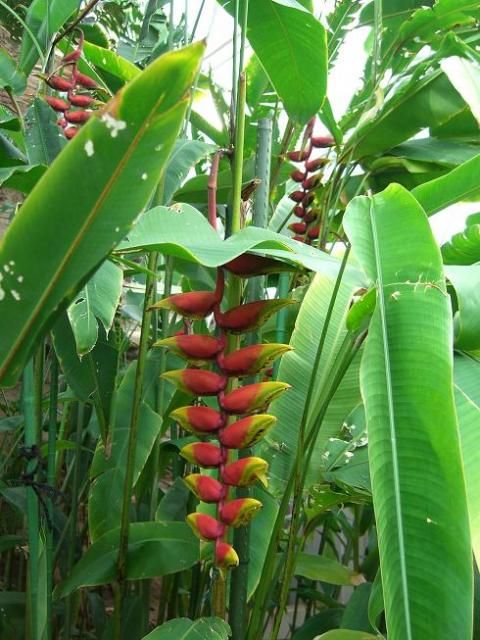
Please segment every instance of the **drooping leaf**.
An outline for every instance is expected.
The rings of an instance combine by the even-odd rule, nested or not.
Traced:
[[[29,33],[25,31],[23,35],[19,63],[19,68],[25,75],[29,75],[39,58],[38,46],[44,55],[46,54],[52,37],[64,24],[67,20],[78,8],[78,0],[34,0],[29,7],[25,21],[30,31],[36,39],[36,43],[34,43]]]
[[[480,388],[478,383],[480,374],[480,362],[476,358],[456,353],[454,361],[454,386],[455,400],[458,418],[464,470],[466,483],[472,545],[477,564],[480,564],[480,454],[478,446],[478,440],[480,432]]]
[[[6,188],[10,188],[25,193],[29,193],[46,171],[47,167],[44,165],[21,165],[17,166],[4,168],[0,168],[0,185]]]
[[[294,1],[278,3],[273,0],[264,0],[250,3],[249,8],[247,34],[248,39],[291,118],[303,125],[320,110],[326,92],[327,66],[327,51],[325,30],[321,23],[306,9],[298,2]],[[233,14],[233,0],[219,0],[226,10]],[[240,1],[240,13],[243,7]]]
[[[356,631],[341,629],[329,631],[314,639],[317,640],[378,640],[378,637],[368,633],[360,631]]]
[[[469,160],[457,167],[445,175],[415,187],[412,191],[412,193],[424,209],[427,215],[431,215],[443,209],[456,202],[462,201],[477,200],[480,195],[480,188],[478,182],[478,175],[480,168],[480,154]]]
[[[17,95],[23,93],[26,86],[26,76],[16,68],[15,62],[4,48],[0,48],[0,88],[6,88],[12,91],[12,93]]]
[[[170,203],[174,194],[179,188],[193,166],[202,159],[214,151],[215,146],[196,140],[179,139],[176,143],[168,163],[165,174],[165,180],[163,198],[164,203]]]
[[[471,545],[468,530],[468,517],[452,389],[451,316],[439,252],[424,212],[412,196],[400,186],[393,185],[377,196],[355,198],[348,207],[344,224],[358,259],[377,289],[377,303],[370,327],[361,367],[361,384],[368,427],[370,468],[384,590],[386,617],[390,640],[430,640],[434,637],[471,637],[472,601]]]
[[[400,36],[402,40],[415,36],[427,42],[437,31],[446,31],[451,28],[475,23],[475,19],[479,14],[479,9],[478,4],[473,0],[437,0],[433,7],[424,7],[420,8],[412,15],[411,19],[405,22],[400,29]]]
[[[49,166],[55,159],[67,142],[65,137],[57,122],[58,114],[43,100],[37,97],[29,107],[25,116],[25,142],[28,159],[31,164],[37,164]]]
[[[156,185],[172,148],[186,109],[185,95],[193,82],[205,44],[200,43],[162,56],[121,91],[102,114],[92,118],[68,144],[33,190],[10,226],[0,248],[0,261],[12,268],[2,283],[1,309],[5,327],[0,336],[0,378],[4,384],[14,384],[38,335],[45,331],[56,309],[68,302],[92,271],[123,236],[145,204]],[[29,232],[34,224],[36,233]]]
[[[480,261],[480,223],[474,223],[469,225],[461,232],[453,235],[451,239],[441,247],[442,254],[445,264],[450,265],[469,265]]]
[[[128,580],[142,580],[165,575],[188,569],[199,560],[199,542],[187,524],[178,522],[138,522],[130,524],[126,576]],[[106,533],[91,545],[72,569],[70,573],[56,588],[54,594],[57,599],[65,597],[80,587],[100,585],[111,582],[115,579],[118,548],[119,528]]]
[[[312,580],[325,582],[330,584],[341,585],[354,585],[365,580],[360,576],[347,567],[332,558],[322,555],[315,555],[302,552],[297,555],[295,566],[295,574]]]
[[[107,334],[111,329],[116,311],[120,298],[122,289],[123,273],[119,267],[107,260],[99,268],[77,295],[67,311],[75,338],[78,356],[83,356],[91,351],[96,343],[98,335],[98,326],[97,319],[101,322]]]
[[[201,264],[208,267],[217,267],[248,251],[264,254],[314,270],[337,273],[340,264],[338,260],[316,249],[265,229],[254,227],[247,227],[223,241],[200,212],[189,205],[174,205],[170,208],[157,207],[148,211],[141,217],[124,242],[120,244],[118,251],[123,253],[158,250],[165,254]]]
[[[93,65],[97,68],[108,72],[126,83],[135,78],[140,73],[140,69],[135,65],[115,52],[85,41],[83,49],[85,58],[87,62]]]
[[[224,621],[219,618],[200,618],[196,620],[191,620],[187,618],[178,618],[167,622],[155,629],[141,640],[228,640],[231,636],[231,631],[229,625]]]
[[[442,69],[446,74],[453,85],[469,106],[472,113],[480,124],[480,71],[478,63],[459,56],[452,56],[442,60],[440,64]]]
[[[454,340],[456,348],[469,351],[473,351],[480,348],[480,265],[471,265],[469,266],[447,266],[445,269],[446,276],[454,287],[458,307],[454,315]]]

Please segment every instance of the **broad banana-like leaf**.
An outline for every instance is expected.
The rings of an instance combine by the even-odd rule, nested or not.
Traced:
[[[121,90],[104,110],[93,116],[59,155],[28,197],[9,228],[0,247],[1,288],[0,381],[7,385],[15,383],[38,336],[45,332],[55,312],[69,301],[95,268],[125,234],[152,194],[175,142],[184,116],[188,100],[187,95],[197,72],[204,47],[204,43],[197,43],[185,49],[165,54]]]
[[[444,263],[448,265],[469,265],[480,261],[480,223],[467,224],[463,231],[453,235],[451,239],[441,247]]]
[[[454,327],[455,347],[467,351],[473,351],[480,348],[480,265],[468,265],[462,266],[456,265],[452,265],[445,268],[446,275],[455,290],[457,305],[457,309],[454,315]]]
[[[231,631],[229,625],[219,618],[211,617],[209,618],[200,618],[195,620],[191,620],[187,618],[178,618],[167,622],[155,629],[142,639],[144,640],[228,640],[231,636]]]
[[[389,640],[470,640],[472,631],[472,563],[466,495],[453,394],[452,320],[440,255],[425,214],[412,195],[397,184],[372,197],[356,197],[347,208],[344,224],[355,253],[377,291],[377,300],[362,360],[360,381],[366,413],[373,499],[376,517],[387,626]]]
[[[480,434],[480,361],[468,355],[458,354],[454,358],[454,381],[455,397],[460,433],[465,478],[467,489],[468,506],[473,549],[478,566],[480,566],[480,451],[478,445]]]

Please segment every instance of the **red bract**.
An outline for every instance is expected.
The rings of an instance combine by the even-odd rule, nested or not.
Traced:
[[[262,503],[256,499],[250,498],[240,498],[228,502],[223,505],[220,511],[220,517],[223,523],[229,526],[237,527],[247,525],[262,507]]]
[[[225,447],[231,449],[243,449],[252,446],[257,443],[276,422],[276,418],[268,414],[255,414],[257,415],[248,416],[229,425],[219,433],[219,439],[221,444]]]
[[[293,162],[301,162],[305,160],[310,156],[311,152],[311,147],[307,148],[309,149],[291,151],[287,153],[287,157]]]
[[[162,377],[173,383],[179,388],[185,392],[197,396],[212,396],[216,395],[225,389],[227,382],[227,378],[214,372],[197,369],[185,369],[170,371],[162,374]]]
[[[305,190],[309,191],[307,190],[313,189],[318,186],[321,180],[322,176],[322,174],[315,174],[306,179],[302,182],[302,186]]]
[[[173,311],[180,315],[194,319],[200,319],[204,318],[212,312],[215,305],[219,302],[216,292],[199,291],[186,293],[176,294],[159,301],[152,306],[152,309],[165,308]]]
[[[73,88],[74,84],[72,80],[68,80],[60,76],[53,75],[46,79],[46,83],[52,88],[58,91],[66,92]]]
[[[311,138],[311,142],[314,147],[319,148],[327,148],[332,146],[336,143],[335,142],[334,138],[330,136],[317,136]]]
[[[328,163],[328,159],[323,157],[320,157],[315,159],[307,161],[305,164],[305,169],[309,172],[313,172],[324,166]]]
[[[320,229],[320,225],[318,224],[308,229],[307,234],[307,236],[311,239],[316,239],[319,237]]]
[[[273,343],[269,344],[260,344],[248,346],[230,353],[218,359],[219,366],[226,375],[239,377],[249,375],[253,375],[257,373],[275,359],[290,349],[288,345]]]
[[[305,178],[306,177],[306,173],[299,170],[296,170],[291,173],[291,177],[294,181],[298,182],[302,182]]]
[[[78,128],[74,127],[67,127],[64,131],[65,137],[68,139],[72,139],[78,132]]]
[[[193,361],[206,361],[214,359],[219,352],[225,347],[223,341],[207,335],[202,335],[192,334],[190,335],[182,334],[158,341],[153,345],[156,347],[163,347],[168,348],[185,359]]]
[[[69,101],[73,106],[85,108],[91,106],[95,102],[95,98],[85,95],[72,94],[71,91],[68,96]]]
[[[212,433],[218,430],[223,425],[224,421],[220,413],[209,407],[195,406],[178,408],[170,414],[170,417],[179,423],[181,427],[195,434],[203,435],[206,433]]]
[[[206,541],[215,540],[223,535],[225,528],[225,526],[213,517],[206,514],[194,513],[187,516],[187,521],[197,536]]]
[[[267,487],[268,481],[266,475],[268,468],[268,463],[260,457],[251,456],[250,457],[242,458],[225,466],[221,473],[221,477],[223,482],[228,485],[242,487],[249,486],[259,481]]]
[[[296,223],[292,223],[287,227],[291,230],[296,234],[304,234],[306,230],[307,226],[305,222],[294,222]]]
[[[317,218],[320,212],[320,209],[316,208],[311,208],[313,209],[310,209],[306,215],[305,214],[304,220],[307,224],[311,222]]]
[[[216,566],[223,570],[230,569],[238,566],[239,562],[239,558],[236,552],[232,546],[225,542],[221,541],[216,543],[215,550],[215,562]]]
[[[78,85],[79,85],[85,88],[92,89],[98,88],[98,83],[94,80],[88,76],[82,73],[78,72],[76,79]]]
[[[312,192],[310,192],[305,195],[302,201],[303,206],[305,209],[312,203],[315,198],[315,194]]]
[[[294,207],[293,211],[296,216],[302,218],[305,216],[305,209],[300,205]]]
[[[222,462],[222,456],[221,449],[214,444],[202,442],[198,442],[196,443],[191,443],[185,446],[180,450],[180,454],[191,463],[206,468],[217,468]]]
[[[50,96],[45,96],[45,99],[48,104],[55,110],[61,112],[63,112],[69,109],[70,105],[69,103],[62,99]]]
[[[278,272],[286,269],[284,264],[273,259],[248,253],[244,253],[225,264],[223,268],[236,275],[242,277],[248,277],[261,275]]]
[[[74,62],[78,60],[80,58],[81,54],[81,49],[76,49],[70,53],[65,56],[63,60],[66,63]]]
[[[276,381],[274,382],[263,382],[247,385],[234,390],[220,398],[220,404],[223,410],[228,413],[240,415],[254,412],[262,409],[268,406],[273,400],[290,387],[288,384]]]
[[[89,111],[77,110],[79,111],[69,111],[71,110],[65,112],[65,117],[67,121],[73,123],[78,124],[82,124],[86,122],[91,116],[91,112]]]
[[[295,191],[289,194],[289,198],[295,202],[302,202],[305,196],[305,193],[302,191]]]
[[[215,316],[218,325],[225,330],[235,333],[241,333],[251,331],[258,328],[267,321],[269,317],[285,306],[296,303],[294,301],[286,299],[278,299],[274,300],[262,300],[238,306],[224,313],[216,311]]]
[[[190,474],[184,478],[185,482],[193,493],[201,500],[208,503],[217,503],[225,496],[225,489],[221,482],[209,476],[205,476],[200,474]]]

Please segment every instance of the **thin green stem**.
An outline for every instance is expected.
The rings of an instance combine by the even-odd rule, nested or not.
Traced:
[[[51,357],[50,380],[49,413],[48,432],[47,465],[47,483],[51,488],[55,487],[56,479],[56,441],[58,398],[58,361],[55,353],[52,348]],[[52,616],[53,612],[52,605],[53,574],[53,517],[54,513],[53,504],[53,497],[48,498],[48,510],[50,521],[52,525],[47,531],[46,544],[47,584],[47,640],[52,640],[52,635],[53,621]]]
[[[29,615],[27,621],[27,628],[29,628],[29,637],[33,640],[38,640],[38,556],[39,548],[38,544],[40,527],[37,495],[32,487],[27,487],[27,518],[29,558],[28,567],[29,571],[28,578],[28,607]],[[23,379],[22,400],[25,423],[24,442],[26,448],[30,449],[37,446],[37,427],[35,411],[35,385],[34,364],[32,359],[25,368]],[[26,474],[34,474],[37,462],[33,459],[27,463]]]
[[[117,562],[117,578],[120,591],[120,595],[117,599],[115,613],[115,629],[121,629],[121,620],[122,602],[126,589],[126,566],[127,560],[131,502],[134,476],[136,449],[140,410],[142,399],[144,377],[151,322],[151,313],[150,308],[152,300],[155,280],[152,276],[148,275],[146,279],[146,283],[139,350],[134,386],[127,452],[121,519],[119,545],[119,552]],[[148,268],[150,272],[156,273],[157,253],[153,252],[149,255]]]
[[[170,0],[169,11],[169,17],[168,40],[168,50],[172,50],[173,46],[175,29],[174,24],[174,13],[175,5],[174,0]]]
[[[241,197],[243,173],[245,125],[246,87],[246,77],[242,71],[239,78],[238,104],[235,130],[233,160],[233,189],[232,208],[229,233],[230,235],[241,229],[241,221],[242,201]]]

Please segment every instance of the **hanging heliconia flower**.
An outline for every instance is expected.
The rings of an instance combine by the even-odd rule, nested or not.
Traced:
[[[84,34],[80,30],[80,37],[76,48],[70,54],[65,55],[57,69],[45,79],[46,84],[59,93],[66,94],[66,97],[46,96],[45,100],[59,115],[58,125],[62,128],[66,138],[70,139],[75,136],[82,124],[88,121],[96,107],[100,104],[91,91],[99,89],[97,82],[88,76],[78,71],[78,62],[82,54],[84,42]],[[59,70],[66,70],[68,75],[59,75]]]
[[[191,364],[184,369],[166,372],[162,376],[185,392],[197,397],[216,396],[217,408],[197,405],[177,408],[170,415],[184,429],[197,436],[216,440],[189,443],[179,453],[194,466],[216,470],[215,477],[200,473],[191,473],[185,477],[186,484],[199,500],[216,505],[216,517],[199,512],[190,514],[186,519],[194,531],[202,540],[215,542],[215,564],[221,572],[237,566],[239,562],[237,553],[228,541],[229,528],[247,525],[261,508],[261,502],[252,498],[230,499],[231,487],[247,487],[259,482],[267,484],[268,463],[260,457],[250,456],[237,459],[233,452],[254,446],[276,422],[276,418],[264,412],[272,401],[290,386],[278,381],[262,382],[231,388],[230,380],[257,374],[291,348],[286,344],[255,344],[227,352],[228,334],[241,335],[259,328],[272,314],[290,304],[291,300],[261,300],[241,305],[223,312],[220,307],[224,290],[224,273],[221,267],[217,273],[217,284],[214,292],[192,292],[172,295],[157,303],[153,307],[171,310],[185,318],[201,319],[212,313],[219,335],[177,335],[158,341],[155,346],[168,348]],[[233,260],[224,267],[237,275],[249,276],[272,271],[274,267],[272,260],[246,254]]]
[[[334,139],[329,136],[313,136],[314,118],[307,125],[304,135],[302,149],[288,152],[287,156],[293,163],[303,163],[303,169],[296,169],[291,174],[291,178],[302,187],[288,195],[296,204],[293,210],[294,214],[301,221],[291,223],[288,228],[294,233],[293,238],[298,241],[310,244],[313,241],[318,239],[321,231],[319,221],[320,209],[312,207],[315,200],[315,191],[321,183],[323,175],[322,170],[329,160],[325,156],[312,159],[310,157],[314,148],[331,148],[335,143]]]

